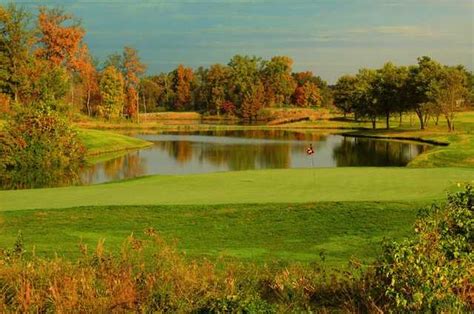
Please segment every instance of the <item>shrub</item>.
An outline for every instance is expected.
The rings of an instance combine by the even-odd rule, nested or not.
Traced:
[[[425,312],[466,311],[474,306],[472,295],[474,291],[474,194],[471,186],[467,186],[465,190],[448,196],[447,204],[443,207],[435,206],[421,213],[420,217],[415,226],[416,238],[399,243],[393,242],[385,245],[383,254],[380,259],[376,277],[385,292],[389,306],[402,312]]]
[[[79,141],[76,132],[71,129],[68,122],[57,113],[44,106],[38,108],[22,109],[8,121],[0,138],[0,185],[5,189],[33,188],[71,184],[78,181],[78,171],[84,162],[85,148]]]

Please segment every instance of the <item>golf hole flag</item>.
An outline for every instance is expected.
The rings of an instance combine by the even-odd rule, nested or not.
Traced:
[[[310,143],[310,145],[306,150],[307,155],[311,155],[315,153],[314,152],[312,145]]]

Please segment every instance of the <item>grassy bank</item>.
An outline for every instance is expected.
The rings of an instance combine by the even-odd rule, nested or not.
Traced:
[[[122,151],[136,149],[146,147],[152,145],[151,143],[140,139],[127,136],[115,133],[89,129],[79,129],[79,139],[83,142],[87,149],[87,155],[91,160],[98,155],[107,154]]]
[[[60,208],[84,206],[128,205],[183,204],[217,204],[290,203],[299,203],[329,201],[407,201],[430,200],[441,198],[445,195],[445,191],[455,186],[457,182],[469,182],[474,179],[474,168],[445,168],[423,169],[395,168],[355,168],[295,169],[229,172],[193,175],[153,176],[113,183],[88,186],[8,191],[0,191],[0,211],[40,208]]]
[[[236,258],[246,261],[259,262],[277,260],[281,262],[312,262],[321,261],[320,253],[324,255],[328,264],[332,266],[345,265],[353,255],[367,263],[379,253],[380,242],[384,237],[399,239],[409,235],[417,210],[426,203],[420,202],[411,203],[397,202],[324,202],[308,204],[263,204],[255,205],[243,204],[206,206],[202,205],[176,206],[108,206],[45,210],[8,211],[0,213],[1,228],[3,235],[0,239],[0,247],[12,247],[19,230],[22,231],[24,241],[30,253],[35,246],[36,255],[53,257],[55,253],[68,258],[77,257],[80,253],[78,246],[80,242],[94,248],[102,238],[109,248],[117,252],[125,239],[132,233],[139,238],[143,238],[145,229],[153,228],[167,241],[177,241],[178,248],[191,257],[207,257],[213,259],[220,257]]]

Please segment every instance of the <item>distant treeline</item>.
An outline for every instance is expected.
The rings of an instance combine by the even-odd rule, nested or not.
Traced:
[[[454,129],[454,120],[456,112],[468,107],[474,103],[474,76],[461,65],[455,66],[446,66],[425,56],[418,58],[417,65],[407,66],[398,66],[389,62],[379,69],[362,69],[355,75],[348,75],[342,76],[334,87],[334,96],[335,104],[344,114],[353,113],[356,118],[366,118],[372,121],[373,128],[375,128],[377,117],[384,116],[386,121],[386,128],[389,128],[391,115],[398,113],[401,120],[403,112],[415,112],[419,119],[420,126],[423,130],[429,118],[434,117],[437,125],[440,115],[445,118],[450,131]]]
[[[229,61],[227,65],[215,64],[207,68],[200,67],[196,70],[179,65],[174,71],[144,78],[141,82],[141,87],[144,109],[148,111],[164,110],[179,111],[196,111],[216,115],[224,114],[237,116],[246,120],[255,120],[261,108],[290,106],[301,107],[314,107],[331,103],[331,93],[326,82],[309,71],[296,73],[292,71],[293,60],[286,56],[277,56],[267,60],[255,57],[236,55]]]

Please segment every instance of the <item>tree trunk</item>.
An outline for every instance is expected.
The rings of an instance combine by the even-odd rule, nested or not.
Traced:
[[[402,125],[403,119],[403,112],[400,112],[399,115],[399,127],[403,126]]]
[[[140,123],[140,117],[139,119],[140,110],[139,105],[140,95],[138,89],[137,92],[136,99],[137,113],[137,123]]]
[[[415,110],[415,112],[419,119],[420,125],[420,129],[423,130],[424,130],[425,127],[424,122],[424,118],[423,114],[421,110]]]
[[[386,115],[386,128],[389,129],[390,127],[390,112],[387,112]]]
[[[448,118],[447,121],[448,131],[451,132],[452,130],[451,122]]]
[[[425,113],[424,120],[424,126],[427,127],[428,125],[429,119],[430,117],[428,113],[426,115]]]
[[[376,129],[376,118],[374,117],[371,118],[372,125],[372,129]]]
[[[91,90],[92,89],[88,88],[87,100],[86,104],[88,113],[88,116],[91,116],[90,103],[91,94]]]

